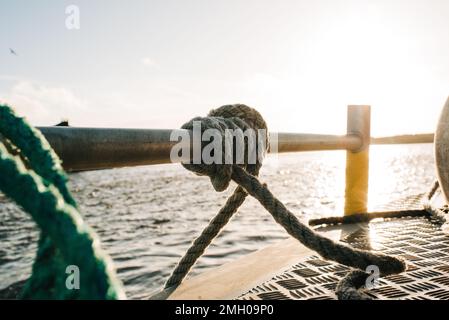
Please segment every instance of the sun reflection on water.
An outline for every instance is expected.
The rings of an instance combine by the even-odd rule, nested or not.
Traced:
[[[398,198],[402,197],[406,194],[411,195],[425,192],[431,185],[435,178],[434,169],[432,163],[433,156],[432,149],[432,145],[415,145],[413,146],[405,145],[371,146],[370,153],[369,183],[368,198],[368,211],[375,211],[378,207]],[[422,181],[417,183],[416,175],[428,177],[423,185]],[[423,157],[429,158],[427,162],[429,165],[423,166]]]

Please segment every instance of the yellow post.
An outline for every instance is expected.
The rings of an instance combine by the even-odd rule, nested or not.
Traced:
[[[370,118],[371,110],[370,106],[359,106],[352,105],[348,106],[347,121],[347,134],[359,136],[361,140],[360,147],[355,150],[348,150],[346,160],[346,176],[345,199],[345,206],[344,211],[345,215],[351,215],[357,213],[367,213],[368,193],[369,159],[370,131]]]

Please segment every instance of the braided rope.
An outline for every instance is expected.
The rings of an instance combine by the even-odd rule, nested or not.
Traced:
[[[242,187],[237,187],[234,192],[229,198],[224,206],[220,210],[218,214],[214,217],[187,251],[178,264],[165,284],[165,288],[176,287],[180,284],[198,259],[198,258],[202,256],[206,249],[223,228],[227,224],[234,214],[243,203],[247,196],[247,194]]]
[[[84,222],[77,209],[76,204],[67,187],[67,179],[61,166],[59,159],[41,133],[32,127],[22,118],[16,116],[12,109],[5,105],[0,105],[0,133],[7,143],[20,150],[21,159],[10,154],[2,142],[0,145],[0,190],[29,213],[42,231],[37,254],[33,267],[32,274],[22,293],[22,298],[35,299],[114,299],[126,297],[116,276],[109,258],[101,249],[96,235]],[[69,290],[65,285],[66,275],[65,270],[68,265],[76,265],[80,271],[80,290]]]
[[[339,217],[330,217],[318,219],[313,219],[309,221],[309,225],[317,226],[318,225],[332,225],[365,222],[378,218],[392,218],[415,217],[431,217],[440,221],[444,225],[447,221],[446,216],[439,210],[430,204],[430,200],[432,199],[439,187],[439,182],[435,181],[430,190],[424,197],[424,205],[422,210],[393,211],[356,214],[355,215]],[[373,298],[358,290],[365,284],[369,274],[360,270],[353,270],[346,275],[339,283],[336,288],[336,294],[340,300],[370,300]]]
[[[369,275],[365,272],[360,270],[353,270],[346,275],[337,285],[336,289],[336,293],[337,297],[341,300],[372,300],[372,298],[363,292],[359,291],[360,288],[364,286]]]
[[[429,216],[429,213],[424,209],[420,210],[394,211],[375,212],[355,214],[347,216],[343,216],[329,217],[314,219],[309,220],[308,224],[311,226],[332,225],[357,223],[368,222],[375,219],[382,218],[395,218],[414,217]]]
[[[325,225],[329,225],[348,224],[353,223],[368,222],[374,219],[381,218],[394,218],[413,217],[432,216],[441,219],[445,215],[440,214],[438,209],[432,208],[429,202],[435,194],[439,187],[439,183],[437,179],[432,185],[429,191],[424,197],[423,209],[402,211],[395,211],[371,212],[369,214],[365,213],[354,214],[349,216],[328,217],[309,220],[308,224],[311,226]]]
[[[302,223],[271,193],[267,187],[258,180],[257,176],[261,163],[257,164],[257,169],[253,173],[245,166],[233,165],[217,165],[195,164],[183,164],[185,168],[198,174],[209,176],[214,187],[218,191],[225,190],[231,180],[238,184],[238,188],[222,208],[217,216],[211,222],[188,250],[175,269],[166,284],[165,289],[171,292],[180,284],[196,261],[210,244],[245,199],[246,193],[252,196],[260,202],[280,225],[293,237],[310,249],[315,251],[324,258],[338,262],[345,265],[364,270],[371,265],[375,265],[379,267],[381,275],[385,275],[403,272],[406,267],[404,260],[382,254],[356,249],[344,244],[335,242],[317,233]],[[219,130],[223,133],[225,129],[238,127],[243,130],[249,127],[255,129],[261,128],[266,129],[265,121],[257,111],[244,105],[227,105],[211,113],[205,118],[195,118],[182,127],[190,130],[193,126],[193,121],[201,121],[202,128],[214,128]],[[342,295],[343,298],[350,295]]]
[[[176,267],[167,281],[164,288],[172,291],[179,285],[187,275],[195,263],[203,254],[213,240],[227,224],[243,203],[247,197],[247,193],[242,187],[238,186],[234,191],[225,204],[189,248]],[[226,105],[210,112],[208,118],[196,118],[184,125],[183,129],[192,129],[194,121],[198,120],[203,122],[213,119],[217,121],[209,121],[209,126],[220,130],[229,128],[238,129],[238,128],[267,129],[267,126],[261,115],[255,110],[243,105]],[[209,172],[203,167],[196,167],[195,165],[183,164],[188,170],[192,170],[202,175],[207,175],[211,176],[211,182],[216,190],[224,190],[229,184],[230,180],[217,175],[217,172]],[[251,173],[257,176],[262,165],[258,160],[255,165],[245,165],[245,168]],[[220,168],[222,172],[232,167],[224,165]],[[224,173],[229,175],[232,171],[229,170]],[[268,145],[268,140],[266,140],[264,145]],[[240,127],[235,124],[237,121]]]
[[[299,221],[294,214],[289,211],[256,177],[250,175],[241,168],[237,167],[233,171],[232,179],[246,190],[252,196],[258,200],[267,210],[272,215],[276,222],[282,226],[289,234],[311,250],[315,251],[324,258],[335,261],[344,265],[364,270],[371,265],[377,265],[381,271],[381,274],[386,275],[401,272],[405,270],[405,263],[401,260],[394,257],[353,248],[347,245],[332,240],[317,233]]]
[[[424,208],[426,211],[430,216],[441,224],[441,228],[443,232],[448,233],[449,233],[449,220],[447,210],[448,212],[447,207],[442,209],[435,207],[431,202],[431,200],[440,186],[438,180],[434,182],[434,184],[432,188],[429,192],[427,196],[427,198],[424,204]]]

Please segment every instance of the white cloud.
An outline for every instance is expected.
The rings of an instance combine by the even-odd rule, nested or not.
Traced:
[[[84,113],[87,109],[85,102],[76,97],[74,93],[68,89],[63,87],[53,87],[37,84],[27,81],[22,81],[15,84],[7,93],[2,95],[0,99],[5,103],[13,107],[19,115],[26,117],[33,125],[53,125],[65,118],[71,119],[80,114]]]

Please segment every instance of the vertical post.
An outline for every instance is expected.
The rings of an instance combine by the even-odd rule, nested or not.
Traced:
[[[345,199],[345,206],[344,211],[345,215],[351,215],[357,213],[367,213],[368,193],[369,159],[370,131],[370,122],[371,108],[367,105],[349,105],[347,113],[347,135],[358,135],[361,139],[361,146],[356,150],[348,150],[346,158],[346,176]]]

